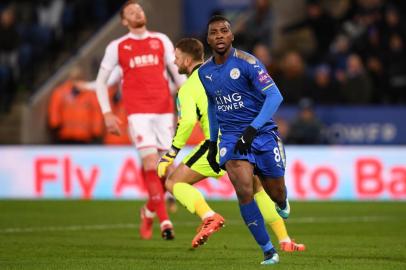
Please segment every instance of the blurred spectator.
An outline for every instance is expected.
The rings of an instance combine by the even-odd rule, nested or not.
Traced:
[[[406,103],[406,54],[404,45],[404,41],[401,36],[397,34],[393,34],[390,38],[389,45],[389,50],[385,56],[386,72],[388,83],[389,91],[391,95],[391,103]]]
[[[384,51],[382,47],[381,40],[381,34],[377,28],[373,27],[368,32],[367,39],[360,53],[365,60],[366,71],[369,73],[371,80],[373,84],[373,91],[371,99],[372,103],[387,103],[389,100],[389,94],[385,90],[383,94],[382,89],[386,89],[387,85],[383,67]]]
[[[38,5],[36,9],[38,20],[39,25],[47,29],[58,39],[62,34],[62,17],[64,9],[65,4],[63,0],[41,0]]]
[[[282,61],[280,69],[280,73],[275,75],[275,80],[284,97],[285,102],[291,104],[296,104],[301,98],[310,96],[310,82],[306,75],[305,70],[305,64],[300,54],[294,51],[293,51],[286,54]]]
[[[264,65],[268,72],[271,76],[275,73],[274,66],[272,63],[272,60],[269,48],[265,44],[259,43],[258,43],[254,46],[253,51],[253,55],[259,59]]]
[[[247,11],[243,13],[237,18],[233,24],[234,33],[235,37],[235,46],[245,50],[252,51],[255,44],[260,42],[268,47],[271,45],[272,29],[273,22],[272,21],[272,14],[270,4],[270,0],[252,0],[253,4],[252,8]]]
[[[283,28],[283,32],[286,33],[305,27],[309,27],[313,34],[316,41],[316,47],[313,54],[311,55],[310,60],[313,62],[320,60],[326,54],[329,47],[336,34],[337,28],[337,23],[335,19],[329,14],[324,10],[320,3],[320,0],[307,0],[306,7],[306,16],[304,20],[298,22]]]
[[[9,6],[2,11],[0,11],[0,112],[9,112],[11,104],[15,95],[16,88],[15,84],[15,80],[19,72],[18,65],[18,50],[20,41],[17,30],[15,19],[15,14],[14,7]]]
[[[390,40],[393,35],[400,35],[404,40],[406,33],[406,26],[404,22],[401,18],[398,11],[395,7],[396,6],[388,6],[385,11],[383,23],[381,29],[382,37],[382,41],[384,45],[385,49],[386,48],[390,47]]]
[[[322,126],[321,122],[317,118],[313,109],[313,104],[312,100],[306,98],[299,101],[299,110],[300,110],[298,115],[291,124],[290,127],[286,142],[290,144],[319,144],[323,143],[322,136]]]
[[[11,66],[15,70],[17,67],[18,48],[20,43],[20,39],[18,33],[16,24],[15,11],[13,7],[9,7],[5,9],[0,13],[0,63],[2,64]]]
[[[339,89],[337,83],[332,79],[331,74],[331,68],[326,64],[321,64],[315,68],[311,89],[311,97],[319,103],[324,104],[336,104],[340,102],[339,94]]]
[[[74,67],[71,71],[68,79],[54,90],[49,105],[49,125],[55,142],[63,144],[83,144],[99,142],[102,135],[103,127],[103,121],[101,112],[98,105],[95,92],[90,89],[86,89],[87,82],[85,80],[85,75],[80,67]]]
[[[369,76],[366,72],[360,56],[356,54],[351,54],[347,60],[347,68],[341,82],[341,95],[343,99],[344,103],[351,104],[368,104],[370,101],[372,93],[372,84]]]
[[[335,71],[335,79],[340,80],[343,78],[345,69],[346,69],[347,59],[351,52],[350,49],[350,42],[347,36],[340,34],[335,39],[331,46],[330,53],[328,59],[329,61],[332,65]]]
[[[379,0],[358,0],[353,2],[352,8],[347,16],[347,20],[342,23],[341,29],[344,34],[347,35],[351,43],[357,46],[361,44],[368,31],[371,27],[376,27],[380,22],[382,17],[381,13],[383,1]]]
[[[290,127],[289,129],[289,124],[284,118],[277,116],[273,118],[277,125],[277,130],[279,134],[283,141],[286,141],[289,133]]]

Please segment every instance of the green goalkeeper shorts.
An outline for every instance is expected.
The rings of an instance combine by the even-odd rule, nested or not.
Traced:
[[[225,170],[222,170],[218,173],[214,172],[209,164],[207,160],[208,148],[209,141],[208,140],[202,142],[198,145],[183,159],[183,163],[194,171],[197,172],[202,175],[209,177],[219,178],[225,174]],[[218,156],[217,159],[219,158]]]

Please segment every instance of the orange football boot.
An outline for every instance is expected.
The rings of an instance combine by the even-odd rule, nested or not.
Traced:
[[[198,228],[197,231],[198,231],[197,235],[193,238],[192,243],[192,248],[196,248],[201,245],[205,244],[205,243],[208,239],[210,235],[219,230],[224,226],[225,222],[224,218],[220,215],[216,213],[213,216],[205,218],[202,223]]]
[[[294,239],[293,239],[289,242],[281,242],[280,245],[280,250],[281,250],[285,252],[304,251],[305,251],[306,247],[304,244],[299,244],[294,241]]]

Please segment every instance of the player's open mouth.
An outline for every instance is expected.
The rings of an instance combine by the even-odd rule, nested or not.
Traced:
[[[219,49],[224,49],[225,47],[225,43],[223,42],[218,42],[217,44],[216,42],[216,47]]]

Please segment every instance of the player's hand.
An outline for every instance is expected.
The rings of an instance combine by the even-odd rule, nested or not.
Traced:
[[[249,153],[251,153],[251,146],[252,142],[254,139],[257,132],[257,130],[253,127],[251,125],[247,127],[243,134],[237,142],[234,149],[234,153],[238,153],[237,152],[242,155],[246,155]]]
[[[217,161],[217,142],[210,141],[209,144],[207,159],[211,168],[212,168],[214,172],[219,173],[220,171],[220,167],[218,162]]]
[[[172,164],[177,155],[179,151],[179,149],[173,146],[172,146],[170,150],[163,155],[160,159],[157,166],[157,173],[160,178],[166,176],[168,167]]]
[[[121,131],[120,126],[122,123],[122,121],[115,115],[111,112],[108,112],[104,114],[104,121],[108,132],[113,134],[119,136],[121,135]]]

